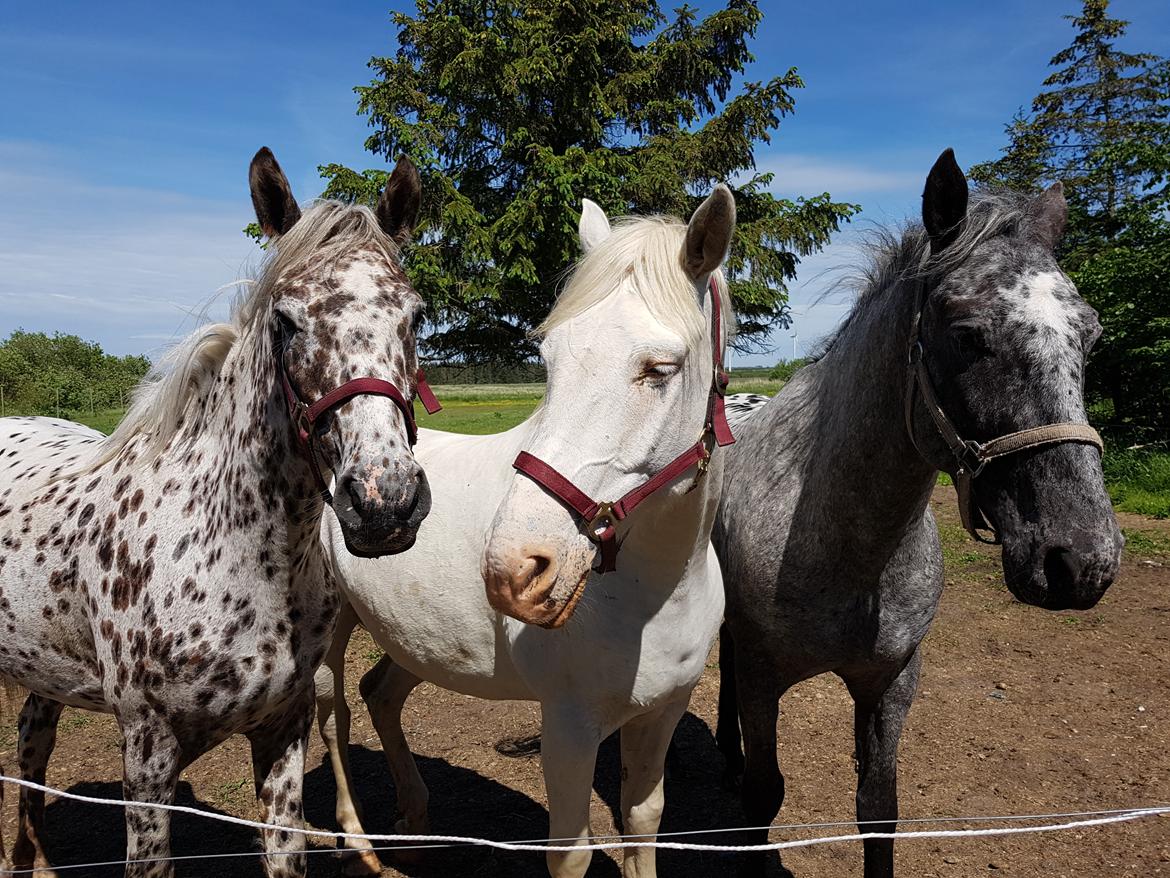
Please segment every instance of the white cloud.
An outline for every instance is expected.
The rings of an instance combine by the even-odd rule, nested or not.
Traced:
[[[237,203],[206,200],[164,191],[98,185],[60,173],[50,151],[39,151],[35,144],[0,142],[0,323],[0,337],[19,327],[31,330],[72,332],[98,342],[113,353],[141,353],[144,342],[177,338],[192,329],[209,301],[213,316],[225,314],[230,296],[216,296],[217,290],[246,273],[248,263],[258,257],[258,248],[240,232],[251,216],[246,192]]]
[[[803,154],[772,152],[761,158],[757,165],[757,171],[775,175],[769,190],[775,194],[784,196],[815,195],[828,191],[837,200],[856,200],[861,194],[901,192],[921,185],[923,174],[921,170],[880,169],[857,163],[838,161]]]
[[[772,350],[768,353],[732,357],[732,365],[740,366],[773,364],[778,360],[793,357],[793,332],[796,336],[797,356],[806,356],[817,347],[818,343],[833,332],[852,307],[854,300],[853,288],[848,281],[851,273],[855,273],[865,258],[858,246],[858,231],[848,228],[837,235],[827,247],[801,261],[797,270],[797,278],[789,285],[789,303],[792,309],[792,324],[788,329],[774,328],[765,343]]]

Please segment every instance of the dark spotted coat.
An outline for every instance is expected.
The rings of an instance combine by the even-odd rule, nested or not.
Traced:
[[[108,439],[75,424],[46,418],[0,419],[0,676],[32,692],[21,718],[21,770],[26,777],[42,780],[61,704],[113,713],[123,732],[127,797],[170,802],[180,769],[234,733],[251,737],[258,795],[270,823],[300,825],[304,746],[311,710],[312,676],[331,638],[338,600],[318,539],[323,503],[292,427],[277,368],[280,359],[302,398],[311,401],[349,378],[369,374],[391,381],[410,397],[415,369],[414,330],[421,305],[370,210],[327,204],[300,220],[231,324],[202,334],[128,416],[132,420],[175,393],[184,395],[169,436],[124,430]],[[345,497],[356,539],[371,554],[409,546],[421,512],[416,501],[403,516],[393,511],[422,476],[408,448],[401,414],[385,399],[361,396],[333,412],[322,429],[319,445],[325,466],[361,485],[360,498]],[[163,857],[169,853],[166,812],[127,809],[129,858]],[[37,835],[40,803],[30,798],[14,850],[16,866],[45,859]],[[264,862],[269,875],[303,874],[302,856],[279,856]],[[267,851],[300,850],[304,838],[277,831],[264,838]],[[127,874],[169,875],[169,863],[128,867]]]

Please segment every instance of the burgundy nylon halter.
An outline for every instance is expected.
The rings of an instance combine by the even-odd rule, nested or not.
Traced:
[[[417,439],[417,428],[412,401],[408,401],[397,387],[385,380],[372,377],[363,377],[350,380],[329,392],[310,405],[300,399],[293,387],[284,364],[282,354],[278,354],[277,359],[284,392],[300,447],[305,453],[326,505],[332,504],[332,496],[319,464],[316,449],[315,424],[322,416],[357,396],[374,395],[389,398],[403,415],[409,443],[413,447]],[[416,371],[416,394],[429,414],[435,414],[441,407],[426,381],[423,369]]]
[[[718,447],[732,444],[735,440],[726,418],[724,400],[729,377],[723,368],[721,352],[721,309],[717,285],[713,277],[709,284],[712,303],[714,370],[703,431],[698,441],[656,474],[614,502],[595,501],[550,465],[525,451],[521,451],[512,466],[547,490],[580,517],[587,536],[600,547],[600,564],[595,570],[601,573],[614,572],[619,545],[616,533],[616,525],[626,518],[640,503],[697,464],[695,483],[706,473],[712,449],[711,438]]]

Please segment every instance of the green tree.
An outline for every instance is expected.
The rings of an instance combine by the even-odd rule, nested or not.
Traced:
[[[1054,72],[1046,79],[1029,112],[1020,112],[1006,128],[1009,142],[1000,158],[971,169],[972,178],[1034,190],[1060,179],[1065,185],[1070,209],[1068,227],[1058,256],[1089,302],[1099,310],[1105,330],[1088,368],[1089,391],[1112,404],[1111,419],[1163,433],[1170,422],[1170,229],[1170,62],[1154,54],[1124,52],[1116,46],[1130,23],[1108,16],[1108,0],[1084,0],[1080,16],[1066,16],[1076,31],[1072,44],[1050,59]]]
[[[780,360],[768,375],[769,379],[776,380],[780,380],[786,382],[790,380],[797,371],[807,365],[811,361],[807,358],[799,358],[790,360]]]
[[[74,335],[57,333],[52,336],[17,330],[0,343],[0,385],[3,389],[5,413],[56,414],[59,406],[62,413],[79,412],[90,408],[114,408],[129,398],[129,393],[150,368],[150,361],[141,356],[116,357],[105,353],[98,344],[85,341]]]
[[[576,223],[581,197],[590,196],[613,214],[664,212],[686,217],[717,180],[735,185],[739,226],[729,265],[743,348],[758,346],[771,324],[788,322],[786,284],[794,277],[797,260],[821,248],[858,207],[833,201],[827,193],[791,201],[769,194],[770,175],[755,172],[755,151],[794,109],[793,91],[804,86],[795,69],[766,82],[734,83],[753,59],[749,45],[763,15],[753,0],[729,0],[726,7],[700,20],[692,7],[682,6],[668,19],[656,0],[417,0],[415,15],[391,13],[399,34],[396,54],[370,60],[374,80],[355,91],[373,129],[365,147],[388,161],[404,152],[418,164],[424,180],[424,224],[407,262],[414,283],[429,304],[433,329],[423,347],[432,358],[477,361],[524,360],[537,354],[527,333],[551,308],[558,279],[577,254]],[[332,163],[321,168],[330,196],[370,202],[386,178],[380,170],[358,172]]]

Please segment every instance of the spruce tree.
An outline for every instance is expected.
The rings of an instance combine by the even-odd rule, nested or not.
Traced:
[[[413,281],[430,306],[431,331],[422,348],[432,358],[478,362],[527,360],[537,353],[528,333],[551,308],[562,273],[579,254],[575,228],[582,197],[594,198],[612,215],[665,212],[686,218],[716,181],[730,182],[736,194],[739,224],[729,266],[743,349],[759,346],[771,326],[788,321],[786,288],[800,258],[818,250],[858,208],[822,194],[791,201],[769,194],[770,175],[755,172],[756,151],[795,109],[794,91],[804,86],[795,69],[767,81],[738,81],[754,59],[749,46],[763,15],[755,1],[735,0],[701,20],[692,6],[683,6],[667,18],[656,0],[417,0],[415,15],[393,12],[398,46],[393,56],[372,58],[373,82],[355,90],[373,129],[365,147],[388,163],[403,152],[418,164],[424,181],[424,226],[407,262]],[[385,179],[382,171],[358,172],[335,164],[322,167],[327,195],[368,201]]]
[[[1089,390],[1106,404],[1102,417],[1142,438],[1165,433],[1170,420],[1170,222],[1170,62],[1155,53],[1122,51],[1118,46],[1130,22],[1109,17],[1108,0],[1084,0],[1080,16],[1066,16],[1076,30],[1072,44],[1050,59],[1053,69],[1028,112],[1020,112],[1007,127],[1008,143],[999,159],[972,168],[971,176],[982,181],[1036,190],[1058,180],[1064,183],[1070,209],[1067,230],[1058,255],[1087,300],[1099,310],[1104,329],[1088,370]]]

